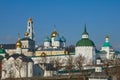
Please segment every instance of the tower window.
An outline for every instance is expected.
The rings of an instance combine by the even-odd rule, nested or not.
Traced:
[[[30,28],[29,31],[30,33]]]
[[[29,21],[29,25],[30,27],[30,23]]]

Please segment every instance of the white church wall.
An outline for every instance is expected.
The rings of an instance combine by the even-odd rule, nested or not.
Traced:
[[[83,47],[79,46],[81,47],[76,47],[75,50],[76,51],[75,54],[76,57],[80,55],[84,56],[86,59],[85,65],[86,64],[88,64],[95,60],[95,51],[94,47],[90,47],[82,46]]]
[[[107,52],[106,57],[108,59],[110,59],[110,48],[108,47],[102,47],[101,51],[106,51]]]

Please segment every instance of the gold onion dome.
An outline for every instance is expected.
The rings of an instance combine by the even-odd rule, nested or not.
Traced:
[[[16,43],[16,48],[21,48],[22,44],[20,40],[19,39]]]
[[[51,35],[51,37],[56,37],[57,33],[58,35],[57,31],[53,31]]]
[[[32,23],[33,22],[32,18],[28,18],[30,19],[28,21]]]
[[[25,32],[25,33],[26,38],[29,34],[28,32]]]

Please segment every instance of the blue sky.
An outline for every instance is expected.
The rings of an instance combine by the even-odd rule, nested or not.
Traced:
[[[110,41],[113,46],[114,47],[118,49],[119,47],[120,49],[120,35],[119,37],[120,31],[120,0],[0,0],[0,43],[15,43],[17,39],[17,34],[20,33],[21,38],[24,37],[24,33],[26,32],[27,25],[27,21],[31,16],[33,19],[34,23],[35,39],[38,44],[43,44],[43,41],[46,36],[46,35],[50,35],[54,28],[54,25],[56,25],[56,28],[60,35],[60,36],[64,35],[66,37],[68,46],[69,45],[72,44],[76,44],[77,41],[81,39],[81,35],[83,31],[85,22],[87,26],[87,30],[89,34],[90,39],[93,40],[97,47],[101,47],[104,42],[105,35],[108,34],[110,37]]]

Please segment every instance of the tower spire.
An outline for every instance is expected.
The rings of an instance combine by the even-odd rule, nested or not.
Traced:
[[[86,27],[86,23],[84,26],[84,30],[83,35],[86,34],[88,35]]]
[[[84,26],[84,32],[86,33],[87,32],[86,29],[86,23]]]
[[[56,31],[56,25],[54,23],[54,31]]]
[[[20,40],[20,33],[18,33],[18,40]]]
[[[86,23],[84,26],[84,32],[82,34],[82,38],[88,38],[88,32],[87,34]]]

